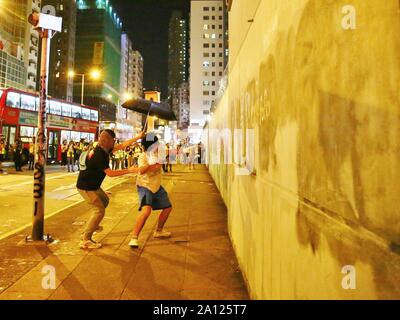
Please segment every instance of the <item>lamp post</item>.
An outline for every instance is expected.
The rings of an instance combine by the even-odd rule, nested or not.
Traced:
[[[126,92],[122,94],[123,101],[121,101],[121,96],[118,97],[117,102],[117,107],[120,108],[123,102],[124,102],[133,98],[133,95],[130,93]],[[111,102],[113,97],[112,95],[113,94],[108,94],[107,97]],[[128,117],[128,111],[126,110],[125,115],[126,120]]]
[[[32,233],[31,238],[27,237],[26,240],[32,242],[37,242],[50,241],[50,237],[44,237],[45,186],[46,175],[45,171],[47,158],[46,118],[46,107],[48,79],[48,71],[50,52],[50,43],[51,39],[56,32],[60,32],[62,28],[62,18],[50,15],[34,12],[28,16],[28,22],[38,31],[41,39],[41,48],[42,52],[40,70],[40,104],[38,112],[38,131],[36,139],[35,152],[34,181],[34,207]]]
[[[86,74],[82,73],[75,73],[75,71],[71,70],[68,73],[68,77],[73,78],[76,76],[80,76],[82,78],[81,95],[81,105],[85,104],[84,103],[84,92],[85,80]],[[100,78],[101,74],[99,70],[95,69],[93,69],[90,73],[90,75],[93,80],[97,80]]]

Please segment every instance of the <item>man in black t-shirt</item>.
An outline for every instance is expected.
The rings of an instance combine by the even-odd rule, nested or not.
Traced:
[[[113,152],[124,149],[143,137],[144,133],[124,143],[115,146],[115,133],[111,130],[104,130],[99,137],[99,142],[96,148],[89,152],[86,159],[86,170],[80,171],[77,183],[77,189],[81,195],[92,208],[92,214],[88,222],[81,241],[80,247],[84,249],[96,249],[101,247],[101,244],[93,241],[92,237],[93,233],[97,230],[105,214],[105,210],[109,203],[109,199],[106,193],[101,189],[101,185],[106,176],[115,177],[136,172],[131,169],[117,170],[113,171],[109,166],[109,154]]]

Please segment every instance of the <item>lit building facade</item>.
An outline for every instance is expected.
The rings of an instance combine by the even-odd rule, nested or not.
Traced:
[[[130,83],[132,83],[132,93],[134,97],[141,98],[143,97],[143,87],[144,65],[144,60],[140,52],[136,50],[134,50],[131,57],[132,71],[130,74],[131,80],[130,78]]]
[[[133,45],[131,40],[127,34],[123,32],[121,39],[121,78],[120,82],[121,86],[120,92],[121,100],[117,107],[116,128],[117,137],[122,140],[130,139],[135,133],[141,129],[142,115],[130,110],[127,110],[121,106],[122,103],[129,99],[142,97],[141,89],[137,87],[142,86],[143,76],[143,63],[141,63],[142,67],[141,69],[142,73],[139,82],[138,79],[137,72],[138,66],[137,61],[142,62],[141,56],[137,56],[137,51],[133,51]]]
[[[38,58],[39,36],[37,31],[35,31],[27,21],[27,16],[33,11],[40,12],[40,0],[2,0],[2,6],[8,10],[0,10],[0,87],[11,87],[26,90],[34,91],[36,88],[36,83],[38,79],[37,70]]]
[[[188,76],[187,47],[187,22],[182,17],[182,13],[179,11],[173,11],[170,19],[169,28],[169,43],[168,74],[168,94],[171,107],[178,120],[178,125],[180,122],[180,105],[184,102],[180,100],[181,94],[180,86],[187,81]]]
[[[73,79],[68,76],[68,71],[74,69],[75,48],[76,30],[76,21],[77,7],[76,0],[42,0],[42,7],[46,5],[52,5],[56,10],[56,15],[63,18],[62,27],[62,32],[56,33],[51,42],[48,89],[48,93],[53,97],[69,101],[73,101]]]
[[[188,128],[190,124],[190,92],[189,83],[187,82],[183,82],[178,89],[178,101],[179,103],[178,108],[178,112],[176,115],[178,119],[178,128],[183,130],[188,129]]]
[[[190,128],[194,130],[202,129],[210,114],[211,107],[217,97],[219,85],[226,65],[226,33],[225,3],[221,0],[217,1],[211,0],[191,0],[191,7],[190,42]]]
[[[106,0],[77,0],[77,25],[75,59],[75,72],[89,75],[89,71],[93,68],[99,69],[101,74],[100,79],[92,79],[88,76],[85,80],[85,88],[84,103],[99,107],[100,115],[100,125],[101,129],[108,128],[115,129],[116,123],[116,107],[120,101],[121,77],[120,73],[121,65],[121,45],[122,23],[120,19],[112,6],[110,1]],[[81,81],[74,81],[74,101],[80,102]]]

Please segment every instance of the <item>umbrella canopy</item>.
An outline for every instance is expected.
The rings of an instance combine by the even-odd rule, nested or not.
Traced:
[[[143,99],[133,99],[125,102],[122,106],[123,107],[130,110],[147,115],[156,116],[161,119],[171,121],[177,121],[176,116],[166,103],[157,103],[149,100]]]

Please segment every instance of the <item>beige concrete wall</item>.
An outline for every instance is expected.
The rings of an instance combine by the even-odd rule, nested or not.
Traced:
[[[254,171],[252,175],[234,174],[241,164],[210,164],[210,170],[228,207],[229,230],[243,272],[248,282],[252,297],[258,299],[309,299],[400,298],[400,261],[398,251],[400,240],[400,108],[399,102],[400,82],[400,9],[398,0],[234,0],[230,16],[230,61],[229,88],[220,102],[209,125],[210,129],[228,129],[227,134],[216,139],[213,131],[209,137],[208,158],[216,155],[222,159],[238,142],[233,129],[254,129],[254,149],[249,139],[243,138],[244,145],[238,152],[244,154],[247,148],[254,151]],[[356,30],[345,30],[342,25],[345,15],[341,9],[350,4],[356,9]],[[355,266],[356,289],[343,290],[342,281],[345,276],[341,269],[347,265]],[[248,153],[242,164],[251,168],[251,158]]]

